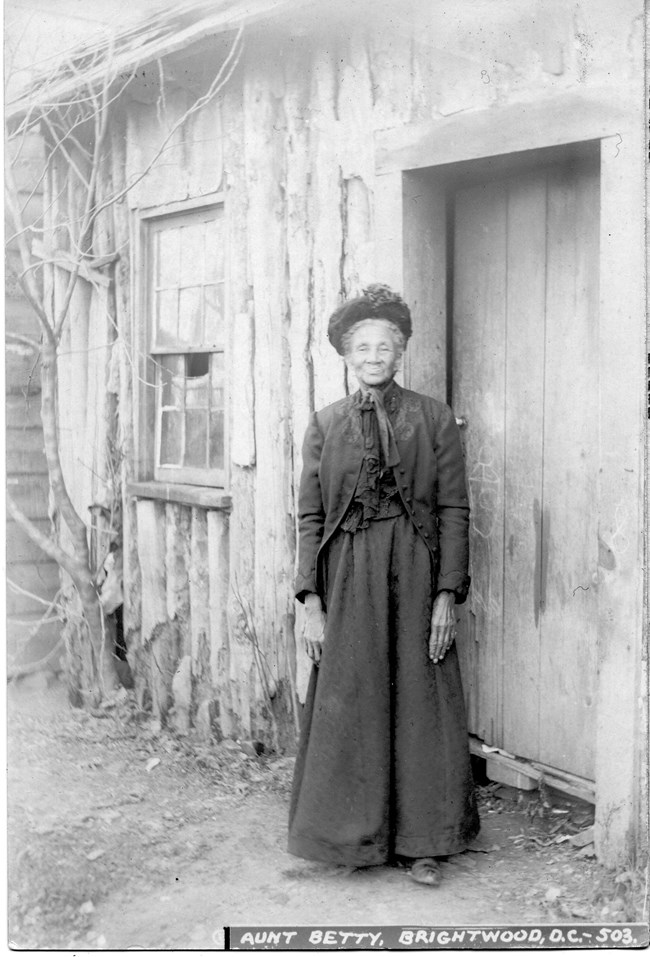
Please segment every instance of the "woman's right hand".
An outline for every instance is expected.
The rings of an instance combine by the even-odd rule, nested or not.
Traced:
[[[303,630],[303,638],[307,654],[316,664],[320,661],[325,638],[325,630],[326,616],[319,596],[315,594],[307,594],[305,598],[305,620]]]

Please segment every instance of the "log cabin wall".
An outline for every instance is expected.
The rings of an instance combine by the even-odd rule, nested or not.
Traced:
[[[125,546],[125,623],[129,653],[141,702],[149,701],[160,718],[218,736],[256,737],[283,746],[293,746],[297,722],[295,699],[304,696],[307,662],[294,637],[300,626],[292,595],[296,540],[296,491],[301,466],[300,447],[309,412],[339,397],[348,388],[342,362],[326,341],[326,319],[341,297],[371,280],[392,281],[390,254],[400,276],[402,251],[413,237],[402,237],[401,200],[393,212],[385,187],[389,177],[376,175],[376,134],[509,104],[532,104],[617,80],[621,89],[632,83],[640,49],[642,10],[631,0],[612,13],[604,0],[584,10],[560,4],[540,4],[533,23],[529,3],[490,5],[484,28],[476,32],[477,4],[458,5],[453,18],[437,17],[428,4],[408,8],[403,18],[377,17],[331,31],[280,21],[247,31],[245,54],[222,96],[187,122],[157,164],[113,211],[109,226],[121,256],[115,268],[114,325],[96,321],[89,338],[71,329],[78,348],[96,348],[104,356],[96,371],[117,407],[109,430],[106,407],[93,400],[94,442],[114,442],[119,451]],[[181,501],[151,487],[150,465],[143,450],[141,399],[148,378],[143,336],[141,230],[143,216],[222,196],[228,230],[228,480],[223,496]],[[117,112],[112,129],[111,172],[114,182],[131,182],[146,165],[152,144],[160,138],[160,99],[143,85]],[[193,96],[179,84],[165,97],[165,124],[181,114]],[[91,375],[71,363],[67,375],[89,391]],[[441,380],[434,393],[444,397],[444,348],[434,358]],[[413,302],[416,327],[425,330],[424,304]],[[415,381],[422,361],[407,369],[407,381]],[[93,311],[79,301],[78,322]],[[89,485],[82,497],[88,505],[96,494]],[[632,683],[641,679],[631,664]]]
[[[6,467],[8,492],[26,515],[33,520],[40,531],[48,533],[50,527],[48,494],[49,488],[40,413],[40,363],[34,347],[40,339],[40,326],[31,306],[12,275],[22,270],[16,241],[12,240],[7,251],[8,280],[5,289],[5,325],[7,344],[5,356]],[[58,566],[39,549],[15,521],[8,517],[6,526],[7,590],[7,655],[9,674],[19,673],[23,665],[44,660],[56,648],[61,628],[48,604],[55,600],[59,584]],[[37,222],[42,212],[42,187],[38,179],[42,168],[44,144],[39,134],[31,134],[20,145],[20,154],[12,171],[25,223]],[[54,667],[59,665],[56,652],[48,659]],[[8,145],[8,153],[17,148],[13,143]]]

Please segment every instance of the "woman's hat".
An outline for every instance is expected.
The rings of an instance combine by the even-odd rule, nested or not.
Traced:
[[[393,323],[400,329],[406,340],[412,335],[412,325],[410,311],[403,299],[384,284],[374,283],[362,290],[362,295],[344,303],[335,310],[328,323],[328,338],[339,354],[344,355],[342,341],[343,337],[356,323],[366,319],[384,319]]]

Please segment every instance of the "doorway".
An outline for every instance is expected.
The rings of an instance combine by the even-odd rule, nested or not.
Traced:
[[[427,203],[438,214],[430,232],[437,288],[425,294],[447,321],[445,349],[446,395],[462,425],[471,507],[471,591],[461,613],[459,644],[470,731],[490,745],[593,780],[597,661],[597,590],[598,535],[596,509],[598,466],[599,155],[597,143],[573,148],[546,150],[419,172],[418,189],[427,188]],[[432,394],[445,398],[439,380]]]

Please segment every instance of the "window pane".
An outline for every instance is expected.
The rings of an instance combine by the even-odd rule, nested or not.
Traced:
[[[184,465],[190,467],[207,468],[207,421],[208,417],[206,411],[187,411],[186,416],[186,441]]]
[[[161,415],[161,434],[160,465],[182,465],[183,430],[183,413],[174,411],[163,411]]]
[[[171,406],[182,410],[185,384],[184,372],[185,362],[185,355],[159,356],[157,360],[159,367],[159,375],[162,386],[162,406],[167,407]]]
[[[186,355],[186,374],[187,378],[195,378],[204,376],[209,373],[210,353],[191,353]]]
[[[205,242],[205,281],[223,280],[224,276],[224,234],[223,217],[217,219],[206,223]]]
[[[202,302],[201,287],[194,287],[180,289],[179,324],[178,336],[181,342],[191,346],[201,345],[203,338],[201,308]]]
[[[174,289],[155,293],[156,308],[155,312],[156,322],[156,333],[154,338],[156,345],[161,346],[173,345],[177,341],[178,311],[178,292]]]
[[[220,410],[216,411],[213,410],[210,415],[210,468],[224,468],[224,412]]]
[[[203,281],[204,265],[204,225],[201,221],[195,224],[186,225],[181,228],[180,277],[180,286],[194,285]]]
[[[210,285],[204,287],[205,307],[205,336],[207,344],[216,345],[222,345],[224,340],[224,284]]]
[[[195,377],[186,379],[186,408],[190,408],[207,410],[209,406],[209,378],[207,375],[202,377]]]
[[[180,263],[180,228],[167,228],[156,233],[157,241],[157,262],[155,272],[157,286],[176,286],[178,283]]]
[[[214,353],[211,357],[211,409],[223,410],[225,406],[225,384],[224,353]]]

